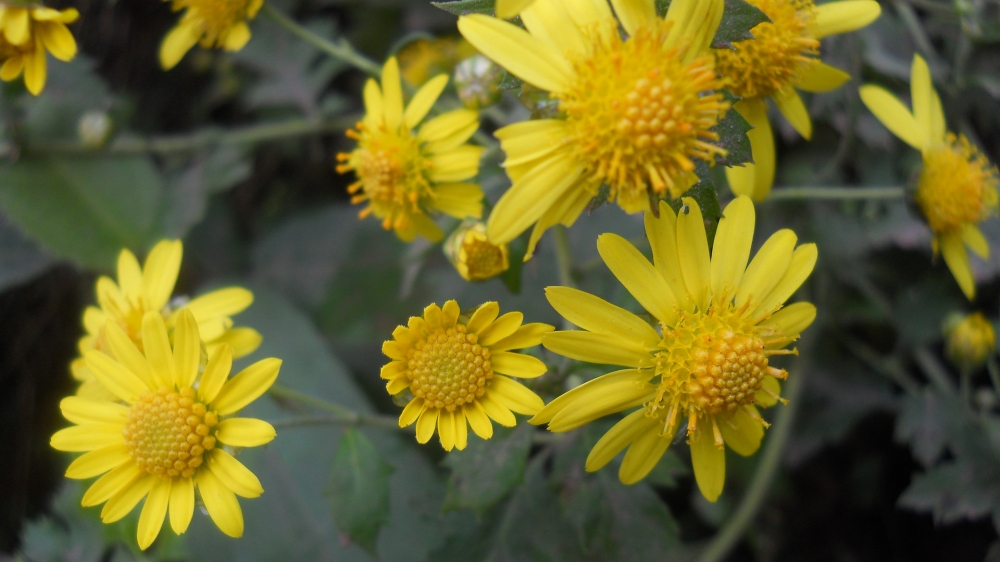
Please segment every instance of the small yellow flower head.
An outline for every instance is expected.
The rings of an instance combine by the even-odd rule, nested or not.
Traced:
[[[650,201],[669,195],[676,198],[697,182],[694,160],[710,163],[726,151],[711,143],[719,137],[711,130],[729,107],[722,97],[709,45],[722,18],[724,3],[720,0],[674,0],[664,19],[657,17],[654,0],[620,0],[587,2],[585,8],[564,0],[537,0],[526,7],[517,6],[527,30],[485,15],[461,16],[458,29],[478,50],[533,87],[547,92],[559,105],[559,113],[554,118],[529,121],[502,128],[496,134],[507,156],[505,167],[514,185],[502,196],[487,222],[490,240],[506,244],[534,224],[528,252],[529,258],[542,232],[555,224],[571,225],[604,184],[609,187],[609,197],[630,213],[649,209]]]
[[[511,378],[535,378],[547,372],[545,364],[534,357],[510,351],[539,345],[544,334],[553,330],[553,326],[537,323],[522,325],[523,313],[511,312],[498,317],[499,305],[494,302],[484,303],[469,316],[462,315],[456,300],[450,300],[442,307],[433,304],[424,309],[423,317],[411,317],[407,327],[399,326],[393,332],[394,339],[383,344],[383,351],[392,361],[381,369],[381,378],[388,380],[387,392],[396,395],[408,390],[413,397],[399,418],[400,428],[416,423],[416,436],[419,443],[427,443],[437,429],[442,447],[448,451],[466,448],[468,433],[467,423],[480,438],[489,439],[493,432],[491,419],[509,428],[517,424],[513,412],[534,416],[544,405],[536,394]]]
[[[501,274],[509,268],[509,250],[506,244],[496,245],[488,240],[485,225],[481,222],[477,221],[465,224],[450,235],[444,246],[445,253],[462,277],[468,281],[483,281]]]
[[[956,315],[949,319],[945,327],[945,352],[950,361],[961,370],[970,372],[981,367],[992,354],[996,352],[996,335],[992,324],[979,312],[964,316]]]
[[[989,255],[989,245],[976,224],[997,213],[1000,184],[1000,176],[996,167],[963,136],[947,132],[943,109],[938,95],[933,86],[929,69],[925,61],[917,54],[911,69],[911,96],[913,100],[912,112],[892,94],[879,86],[865,85],[860,90],[862,101],[889,130],[902,140],[922,153],[923,164],[914,197],[933,234],[934,253],[940,252],[963,292],[971,300],[975,294],[975,283],[966,247],[985,260]]]
[[[142,268],[130,250],[122,250],[118,262],[118,282],[103,276],[97,281],[96,289],[98,306],[89,306],[84,313],[83,322],[86,332],[77,345],[81,355],[71,364],[73,376],[81,382],[77,395],[88,398],[110,400],[113,396],[88,368],[85,355],[93,349],[112,355],[105,326],[110,321],[119,327],[140,350],[144,349],[142,322],[148,312],[156,312],[166,321],[169,328],[174,329],[178,312],[187,310],[193,313],[199,325],[200,337],[205,343],[207,353],[212,354],[223,344],[230,346],[236,358],[242,357],[254,351],[261,342],[261,334],[250,328],[234,327],[230,317],[246,309],[253,301],[253,293],[241,287],[231,287],[216,290],[191,300],[177,299],[171,304],[170,299],[180,268],[183,250],[181,242],[164,240],[158,243],[149,254]]]
[[[77,52],[77,46],[74,38],[66,25],[77,20],[80,13],[74,8],[59,10],[41,7],[15,6],[0,2],[0,79],[9,82],[20,76],[23,70],[26,89],[34,95],[39,95],[45,87],[47,72],[46,52],[51,53],[57,59],[65,62],[73,59]]]
[[[67,478],[86,479],[101,476],[86,492],[81,502],[84,508],[105,503],[100,515],[105,524],[119,521],[145,497],[136,538],[141,549],[147,549],[158,536],[168,509],[171,528],[179,535],[186,531],[194,513],[196,487],[206,510],[220,530],[231,537],[243,536],[243,515],[236,497],[256,498],[264,491],[255,475],[219,445],[239,448],[259,446],[270,442],[277,435],[272,425],[257,419],[235,417],[238,412],[268,390],[278,376],[281,360],[265,358],[230,378],[233,350],[225,343],[206,357],[197,322],[190,310],[177,313],[172,346],[167,325],[158,311],[148,311],[141,320],[144,348],[140,349],[118,324],[110,319],[104,327],[110,353],[92,350],[85,355],[88,368],[112,397],[106,400],[72,396],[60,402],[64,417],[75,425],[52,435],[51,446],[59,451],[84,452],[66,470]]]
[[[228,51],[240,51],[252,37],[248,22],[254,19],[263,4],[263,0],[172,0],[172,10],[177,11],[186,10],[179,22],[166,36],[160,50],[161,65],[165,69],[173,68],[191,48],[200,43],[203,48],[223,48]]]
[[[359,215],[363,219],[373,214],[380,219],[385,230],[394,229],[402,241],[411,242],[418,234],[434,242],[442,241],[444,234],[427,213],[438,211],[460,219],[469,217],[478,218],[482,215],[482,192],[478,184],[464,182],[477,174],[484,148],[465,143],[479,127],[477,111],[457,110],[442,114],[420,125],[446,86],[449,77],[440,74],[421,87],[404,109],[398,63],[393,57],[383,66],[381,87],[371,78],[364,88],[366,114],[355,130],[349,130],[347,136],[358,141],[358,147],[351,152],[338,154],[338,173],[353,171],[359,179],[349,187],[353,203],[369,202]]]
[[[797,239],[792,230],[780,230],[767,240],[749,264],[755,219],[752,201],[741,196],[726,207],[710,257],[702,214],[695,200],[686,197],[679,215],[661,202],[658,217],[646,212],[646,233],[652,247],[653,264],[620,235],[605,234],[598,238],[598,251],[610,270],[656,321],[657,325],[588,293],[567,287],[548,287],[545,293],[552,307],[581,330],[553,332],[542,337],[542,344],[549,350],[576,360],[626,367],[579,386],[546,405],[530,422],[557,432],[571,431],[606,415],[642,406],[622,419],[598,441],[587,458],[586,469],[595,472],[628,447],[618,475],[623,483],[632,484],[647,476],[666,450],[685,421],[696,480],[703,495],[713,503],[722,492],[725,478],[725,444],[744,457],[758,450],[766,425],[756,406],[769,407],[780,401],[780,382],[789,373],[770,364],[771,357],[798,353],[786,348],[815,320],[816,307],[806,302],[783,306],[809,276],[818,257],[815,244],[796,245]]]
[[[449,74],[460,61],[468,57],[475,55],[475,51],[469,43],[463,39],[454,37],[443,37],[429,40],[419,40],[411,42],[401,49],[397,56],[402,80],[412,87],[418,87],[422,85],[429,79],[441,73]]]
[[[755,127],[749,134],[755,163],[727,169],[727,177],[734,193],[749,196],[758,201],[765,200],[774,181],[775,158],[774,139],[767,113],[766,97],[772,99],[788,122],[807,140],[812,136],[812,122],[808,112],[796,89],[812,92],[825,92],[838,88],[850,79],[850,75],[819,61],[820,39],[832,35],[852,31],[866,26],[877,18],[881,11],[879,4],[872,0],[852,0],[829,2],[816,7],[813,0],[747,0],[766,14],[771,21],[760,23],[751,30],[754,39],[733,43],[733,49],[715,49],[716,67],[731,91],[743,99],[734,107]]]

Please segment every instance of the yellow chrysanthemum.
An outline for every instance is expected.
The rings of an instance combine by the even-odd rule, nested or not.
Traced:
[[[880,15],[880,6],[875,0],[850,0],[830,2],[817,6],[810,0],[747,0],[766,14],[772,21],[760,23],[751,30],[755,39],[733,43],[734,49],[715,49],[717,71],[726,79],[727,88],[743,99],[734,106],[754,128],[748,134],[755,163],[725,169],[733,193],[762,201],[770,194],[775,172],[775,147],[765,99],[770,98],[790,124],[806,139],[811,138],[812,126],[809,114],[796,89],[812,92],[825,92],[838,88],[850,79],[849,75],[820,61],[818,57],[821,38],[851,31],[867,26]]]
[[[348,188],[354,204],[367,201],[369,205],[358,214],[363,219],[373,214],[381,220],[385,230],[394,229],[402,241],[411,242],[418,234],[434,242],[443,239],[443,232],[427,214],[436,211],[461,219],[469,217],[479,218],[482,213],[482,191],[478,184],[464,182],[477,174],[484,149],[466,142],[479,128],[478,113],[470,110],[456,110],[439,115],[420,125],[446,86],[449,78],[445,75],[437,75],[419,89],[404,109],[398,62],[393,56],[382,68],[381,89],[374,79],[369,79],[364,88],[366,114],[355,130],[348,130],[348,136],[358,140],[358,147],[352,152],[338,154],[338,173],[354,171],[359,180]]]
[[[139,520],[137,538],[140,548],[145,549],[157,538],[169,506],[171,528],[178,534],[185,532],[194,513],[196,488],[209,515],[223,533],[236,538],[243,534],[243,517],[236,495],[253,499],[264,492],[256,476],[218,444],[236,448],[262,446],[277,435],[272,425],[257,419],[232,417],[262,394],[275,382],[282,361],[275,359],[260,360],[228,380],[233,358],[232,349],[224,343],[203,361],[204,348],[193,313],[185,310],[178,313],[171,347],[167,324],[156,310],[147,312],[142,319],[144,351],[135,346],[131,337],[112,320],[104,327],[111,355],[94,350],[85,354],[88,367],[115,398],[109,401],[70,396],[61,402],[62,415],[77,425],[57,432],[51,437],[51,446],[60,451],[85,452],[67,468],[67,478],[86,479],[101,475],[86,492],[81,503],[86,507],[105,503],[100,515],[106,524],[124,518],[142,499],[146,498]]]
[[[981,367],[992,354],[996,352],[996,335],[993,325],[979,311],[965,316],[957,316],[950,318],[948,323],[945,327],[945,352],[950,361],[962,370],[968,372]]]
[[[724,443],[740,455],[749,456],[758,449],[766,426],[754,405],[769,407],[780,400],[778,379],[786,378],[787,372],[769,365],[770,356],[797,353],[786,349],[815,318],[816,308],[808,302],[782,306],[812,272],[818,255],[815,244],[796,246],[797,236],[787,228],[772,235],[749,264],[755,219],[752,202],[741,196],[726,207],[710,258],[702,214],[695,200],[686,197],[681,212],[676,216],[667,204],[661,203],[658,217],[648,212],[645,217],[646,232],[653,251],[652,265],[630,242],[612,233],[598,237],[598,252],[614,275],[659,324],[659,331],[639,316],[582,291],[566,287],[548,287],[547,300],[562,316],[583,330],[553,332],[541,338],[544,348],[579,361],[628,367],[597,378],[555,399],[529,421],[559,432],[572,430],[606,415],[640,406],[606,433],[593,448],[586,461],[586,470],[597,471],[628,446],[618,476],[627,485],[643,479],[659,460],[685,421],[696,480],[704,496],[713,503],[722,492],[725,475]]]
[[[939,251],[965,295],[971,300],[975,294],[975,283],[965,245],[984,260],[989,256],[988,243],[976,224],[997,213],[1000,181],[997,168],[989,163],[986,157],[963,136],[948,133],[940,100],[933,86],[926,62],[918,54],[912,63],[911,77],[912,113],[895,97],[883,88],[871,85],[864,85],[860,91],[863,102],[887,128],[902,140],[922,152],[923,166],[918,180],[915,198],[934,236],[933,247],[935,254]]]
[[[191,48],[200,43],[204,49],[223,48],[228,51],[240,51],[252,37],[248,22],[255,18],[263,4],[263,0],[172,0],[172,10],[177,11],[185,10],[180,20],[164,39],[160,52],[161,65],[165,70],[175,66]]]
[[[77,45],[73,36],[65,24],[75,22],[80,13],[74,8],[59,10],[42,7],[31,7],[10,5],[0,2],[0,79],[9,82],[20,76],[23,70],[26,89],[34,95],[39,95],[45,87],[47,72],[47,63],[46,52],[51,53],[57,59],[65,62],[73,59],[77,52]]]
[[[462,315],[456,300],[448,300],[442,308],[433,303],[425,308],[423,317],[411,317],[407,327],[399,326],[393,332],[394,339],[383,344],[382,350],[392,361],[381,369],[381,378],[388,380],[387,391],[394,396],[408,390],[413,396],[399,418],[400,428],[416,423],[416,436],[419,443],[428,443],[436,428],[444,450],[465,449],[467,442],[468,424],[480,438],[489,439],[493,433],[491,419],[509,428],[517,424],[513,412],[528,415],[535,415],[545,404],[536,394],[511,378],[535,378],[547,372],[545,364],[535,357],[509,351],[539,345],[544,334],[553,330],[552,326],[536,323],[522,325],[523,313],[510,312],[498,317],[499,305],[495,302],[484,303],[470,317]]]
[[[514,185],[500,198],[488,221],[488,235],[494,243],[507,243],[534,224],[527,259],[544,230],[556,224],[572,225],[603,184],[609,187],[609,197],[629,213],[649,209],[650,202],[668,193],[676,198],[696,182],[694,158],[714,163],[715,156],[726,152],[710,142],[719,139],[711,130],[729,107],[722,96],[708,47],[722,18],[723,0],[673,0],[664,20],[657,17],[653,0],[610,0],[617,18],[605,0],[537,0],[519,14],[528,31],[501,20],[477,14],[459,18],[458,29],[478,50],[526,82],[545,91],[559,102],[560,117],[518,123],[496,131],[507,157],[504,165]],[[620,24],[628,36],[618,33]]]
[[[444,245],[444,250],[447,256],[463,279],[470,281],[481,281],[489,279],[501,274],[509,268],[509,249],[507,244],[494,244],[487,238],[485,225],[479,221],[469,224],[464,224],[451,234]]]
[[[252,352],[260,345],[261,337],[257,331],[246,327],[234,327],[230,317],[246,309],[253,301],[253,293],[241,287],[231,287],[216,290],[187,302],[182,299],[169,303],[181,264],[183,251],[182,242],[163,240],[154,247],[141,268],[134,255],[128,249],[121,251],[118,262],[118,283],[107,277],[101,277],[96,284],[98,306],[90,306],[84,311],[83,323],[87,333],[79,342],[78,346],[81,356],[71,364],[72,373],[81,383],[77,395],[95,399],[112,399],[113,395],[99,381],[89,369],[84,358],[91,349],[111,354],[105,330],[106,323],[110,320],[123,330],[140,350],[144,349],[142,337],[142,322],[146,312],[155,311],[163,317],[169,328],[173,328],[178,311],[190,310],[199,323],[199,331],[210,355],[222,344],[229,344],[236,358],[242,357]]]

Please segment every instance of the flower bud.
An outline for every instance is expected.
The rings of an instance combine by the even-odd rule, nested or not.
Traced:
[[[955,366],[964,371],[971,371],[977,369],[983,365],[991,354],[996,351],[996,335],[992,325],[979,311],[963,317],[956,314],[951,316],[946,322],[944,330],[945,340],[945,351],[948,358]]]
[[[503,73],[501,68],[486,57],[481,55],[475,55],[462,61],[456,66],[454,74],[454,82],[458,96],[466,107],[472,109],[479,109],[497,103],[502,95],[499,88]]]
[[[468,281],[483,281],[501,274],[509,268],[509,252],[507,244],[497,245],[490,242],[486,234],[485,224],[479,221],[466,221],[445,241],[444,252],[461,276]]]
[[[97,110],[87,111],[78,121],[78,135],[81,142],[86,146],[92,148],[99,148],[104,146],[111,134],[113,127],[113,122],[106,112]]]

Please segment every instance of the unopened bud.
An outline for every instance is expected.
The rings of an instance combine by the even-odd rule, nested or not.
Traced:
[[[468,281],[483,281],[501,274],[509,268],[509,250],[506,244],[496,245],[489,241],[484,224],[480,221],[466,221],[445,241],[444,252],[461,276]]]
[[[983,365],[991,354],[996,351],[996,335],[992,325],[979,311],[963,317],[956,314],[949,317],[944,328],[946,356],[955,366],[964,371],[971,371],[977,369]]]
[[[499,87],[503,74],[502,69],[485,56],[475,55],[460,62],[455,68],[454,79],[457,95],[466,107],[472,109],[479,109],[497,103],[501,96]]]
[[[94,110],[86,112],[78,121],[78,135],[81,141],[85,146],[93,148],[99,148],[105,145],[111,134],[113,127],[113,122],[106,112]]]

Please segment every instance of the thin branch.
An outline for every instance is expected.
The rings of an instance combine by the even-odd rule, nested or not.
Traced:
[[[284,422],[285,426],[330,424],[347,425],[366,425],[390,429],[401,430],[395,417],[373,414],[360,413],[317,397],[275,383],[268,391],[275,398],[294,401],[333,414],[328,416],[309,416],[301,418],[293,418],[294,422],[290,420]],[[278,420],[279,425],[282,420]]]
[[[269,3],[264,3],[261,12],[279,25],[325,53],[373,76],[379,76],[382,70],[380,65],[356,51],[344,38],[338,44],[323,38],[319,36],[272,7]]]
[[[768,200],[832,200],[883,199],[899,199],[905,195],[905,189],[901,187],[863,187],[859,188],[841,187],[792,187],[775,189],[769,196]]]

